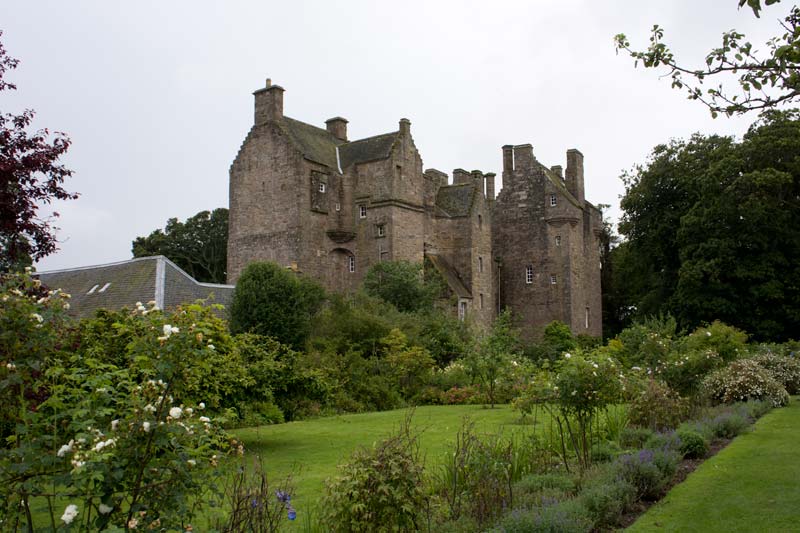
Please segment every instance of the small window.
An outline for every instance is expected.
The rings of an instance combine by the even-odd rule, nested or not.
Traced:
[[[367,214],[367,207],[364,205],[360,205],[359,208],[359,217],[363,219],[366,218]]]
[[[109,287],[111,284],[111,282],[106,282],[108,283],[104,284],[102,288],[100,288],[98,292],[101,293],[105,292]]]
[[[339,212],[341,209],[341,204],[338,202],[336,202],[335,205],[335,211]]]
[[[479,295],[479,305],[480,309],[483,309],[484,307],[484,296],[481,292]]]
[[[478,216],[479,228],[480,230],[482,227],[482,215],[479,214]]]
[[[483,273],[483,261],[482,257],[479,257],[478,259],[478,263],[479,269],[478,267],[479,272]]]
[[[322,182],[320,182],[319,185],[319,192],[321,193],[325,193],[326,191],[326,184]]]
[[[555,238],[555,245],[558,247],[562,246],[561,245],[561,236],[559,235],[558,234]]]
[[[585,310],[585,328],[588,329],[589,327],[589,319],[590,311],[589,307],[586,307]]]
[[[459,301],[458,308],[458,317],[460,321],[464,321],[466,316],[467,305],[466,301]]]
[[[555,194],[551,194],[550,197],[550,206],[556,206],[557,204],[557,195]]]
[[[533,275],[533,266],[531,265],[527,265],[526,268],[526,284],[532,284],[534,276]]]
[[[348,259],[349,267],[349,272],[354,274],[355,270],[355,258],[352,254]]]
[[[551,285],[556,285],[557,283],[557,279],[556,275],[552,274],[551,273],[550,280]]]
[[[87,292],[87,296],[88,294],[92,294],[98,289],[99,285],[100,284],[96,284]]]
[[[377,226],[377,236],[380,237],[384,237],[385,235],[385,225],[383,224],[381,224]]]

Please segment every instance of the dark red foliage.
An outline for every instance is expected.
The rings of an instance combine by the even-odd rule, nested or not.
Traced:
[[[0,113],[0,271],[23,264],[28,260],[37,260],[56,251],[55,228],[50,225],[50,218],[44,220],[36,215],[41,205],[55,200],[77,199],[77,194],[67,192],[61,185],[66,178],[72,175],[72,171],[57,162],[67,150],[71,142],[66,135],[56,132],[50,141],[50,132],[46,129],[29,134],[27,130],[34,116],[33,110],[26,110],[21,114]],[[15,85],[4,80],[7,71],[16,68],[19,61],[8,56],[2,42],[0,42],[0,91],[17,89]]]

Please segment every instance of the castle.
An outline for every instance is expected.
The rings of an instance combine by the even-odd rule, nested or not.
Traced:
[[[537,161],[529,144],[502,147],[502,190],[495,197],[495,174],[455,169],[451,184],[446,173],[424,167],[413,139],[409,120],[401,118],[397,131],[358,140],[348,140],[346,118],[329,118],[325,130],[283,115],[283,88],[267,80],[266,87],[255,91],[255,121],[230,168],[228,282],[234,284],[245,266],[251,261],[272,261],[303,272],[333,291],[355,291],[370,267],[380,261],[405,260],[418,263],[426,259],[441,273],[455,297],[455,313],[480,325],[489,324],[501,308],[510,308],[525,339],[536,338],[548,322],[561,319],[577,334],[602,335],[599,242],[603,221],[599,210],[584,198],[583,154],[574,149],[567,151],[566,172],[559,165],[548,168]]]

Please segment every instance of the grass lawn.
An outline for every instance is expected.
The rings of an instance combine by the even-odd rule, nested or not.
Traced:
[[[261,455],[265,469],[273,481],[291,473],[296,488],[293,500],[297,507],[313,506],[324,493],[324,480],[336,474],[336,466],[345,461],[358,446],[369,446],[396,430],[408,412],[407,408],[391,411],[348,415],[231,431],[244,442],[247,453]],[[441,464],[444,454],[450,450],[464,417],[468,415],[474,421],[478,431],[510,435],[514,432],[531,430],[531,426],[518,425],[520,414],[504,404],[491,409],[480,406],[425,406],[416,408],[411,425],[422,432],[420,436],[420,449],[427,466]]]
[[[757,422],[752,431],[737,438],[717,455],[705,462],[681,484],[674,487],[663,500],[653,507],[626,531],[635,532],[699,531],[706,532],[777,532],[800,531],[800,404],[800,398],[794,397],[789,407],[773,410]]]

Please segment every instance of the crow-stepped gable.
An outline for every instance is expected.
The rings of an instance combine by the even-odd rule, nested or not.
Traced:
[[[433,169],[426,169],[412,137],[410,120],[400,119],[396,131],[357,140],[348,140],[346,118],[332,117],[320,128],[283,115],[283,89],[267,80],[266,87],[255,91],[255,120],[230,169],[228,281],[234,284],[245,266],[251,261],[273,261],[313,277],[331,291],[355,291],[369,267],[380,261],[405,260],[419,263],[425,259],[444,276],[454,296],[454,313],[481,326],[489,324],[499,310],[509,306],[525,338],[536,338],[548,322],[561,319],[577,333],[601,336],[601,311],[599,237],[603,226],[600,211],[584,199],[583,155],[577,150],[568,150],[566,172],[559,166],[547,168],[535,159],[531,145],[503,146],[502,189],[495,199],[495,174],[455,169],[451,181],[446,173]]]

